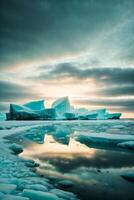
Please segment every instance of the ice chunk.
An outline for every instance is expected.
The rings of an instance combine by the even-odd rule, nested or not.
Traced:
[[[45,108],[44,105],[44,100],[38,100],[36,101],[32,101],[27,103],[22,106],[24,106],[31,109],[31,110],[36,111],[41,110]]]
[[[15,184],[1,183],[0,184],[0,192],[7,194],[10,194],[15,191],[17,186]]]
[[[89,132],[81,134],[82,133],[76,132],[76,137],[75,135],[76,140],[80,141],[80,142],[89,145],[87,144],[91,145],[92,144],[106,146],[117,146],[118,143],[130,141],[134,141],[134,136],[132,135],[127,135],[115,134],[99,133],[101,134],[95,133],[93,133]]]
[[[44,100],[40,100],[38,101],[32,101],[25,104],[24,105],[10,104],[10,113],[7,113],[7,117],[8,119],[19,120],[29,120],[42,119],[42,115],[43,115],[45,109],[44,106]]]
[[[121,175],[121,176],[128,181],[133,182],[134,182],[134,172],[127,172]]]
[[[54,108],[47,108],[49,109],[45,109],[42,114],[42,118],[45,119],[55,119],[56,117],[56,112]]]
[[[38,191],[47,192],[48,191],[47,187],[40,184],[36,184],[32,185],[29,185],[28,184],[27,189],[37,190]]]
[[[29,198],[20,196],[12,195],[5,195],[3,199],[2,197],[2,200],[31,200]]]
[[[29,198],[31,199],[29,200],[60,200],[60,198],[59,198],[54,194],[52,194],[48,192],[37,191],[28,189],[24,189],[23,194],[25,196]]]
[[[6,119],[6,114],[2,112],[0,112],[0,121],[5,121]]]
[[[120,119],[121,115],[121,113],[107,113],[104,115],[104,119]]]
[[[4,195],[1,191],[0,194],[0,199],[2,199]]]
[[[60,181],[56,184],[59,184],[57,185],[63,188],[69,188],[74,186],[72,185],[74,185],[72,181],[68,180],[62,180]]]
[[[14,143],[12,144],[11,144],[9,148],[16,154],[22,153],[23,151],[23,147],[20,145]]]
[[[72,120],[76,119],[76,117],[75,113],[71,112],[66,112],[64,115],[67,120]]]
[[[78,119],[85,120],[92,120],[97,118],[98,114],[96,113],[92,113],[88,112],[82,115],[80,115],[79,114]]]
[[[59,118],[62,117],[63,117],[64,113],[70,112],[71,110],[70,102],[69,101],[68,97],[62,97],[64,98],[57,99],[57,100],[53,102],[52,107],[53,108],[56,110],[56,114],[57,114]]]
[[[129,141],[125,142],[119,143],[116,145],[123,148],[132,149],[134,150],[134,141]]]
[[[59,189],[53,189],[49,191],[55,194],[60,198],[62,198],[66,200],[77,200],[76,195],[71,192],[64,191]]]

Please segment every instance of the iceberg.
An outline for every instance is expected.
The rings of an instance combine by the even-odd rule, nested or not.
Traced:
[[[34,101],[31,101],[23,105],[24,106],[34,111],[38,111],[41,110],[45,108],[44,105],[44,100],[38,100]]]
[[[55,119],[56,117],[56,112],[54,108],[48,108],[44,110],[42,114],[42,118],[45,119]]]
[[[117,146],[123,148],[131,149],[134,150],[134,141],[128,141],[126,142],[118,143]]]
[[[64,120],[97,120],[116,119],[120,119],[121,115],[121,113],[109,113],[104,107],[103,109],[91,110],[84,108],[80,108],[76,109],[72,106],[70,104],[69,99],[67,96],[65,97],[60,98],[53,102],[51,108],[45,108],[44,104],[44,100],[40,100],[32,101],[26,103],[22,105],[14,104],[10,104],[10,112],[5,114],[7,115],[6,116],[7,120],[57,120],[55,119]],[[5,119],[5,116],[0,113],[0,120],[3,119],[1,120]]]
[[[120,119],[121,115],[121,113],[107,113],[104,115],[104,119]]]
[[[77,119],[76,115],[74,114],[76,113],[70,112],[66,112],[64,115],[67,120],[73,120]]]
[[[7,115],[7,119],[16,120],[32,120],[41,119],[45,109],[44,106],[44,100],[40,100],[38,101],[32,101],[27,103],[23,105],[14,104],[10,104],[10,111]]]
[[[5,121],[6,119],[6,114],[2,112],[0,112],[0,121]]]
[[[55,109],[57,116],[57,118],[61,119],[65,119],[65,118],[64,114],[71,111],[71,108],[70,103],[68,97],[62,97],[64,98],[60,98],[53,102],[52,107],[53,108]]]
[[[88,112],[82,115],[80,115],[79,114],[78,119],[85,120],[93,120],[97,118],[97,113],[92,113]]]

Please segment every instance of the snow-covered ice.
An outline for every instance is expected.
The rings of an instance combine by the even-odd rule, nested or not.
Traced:
[[[15,121],[9,122],[11,121],[6,121],[4,122],[0,122],[0,128],[1,126],[0,133],[0,173],[0,199],[3,200],[38,200],[44,199],[47,200],[59,200],[63,199],[67,200],[69,195],[67,192],[67,194],[61,191],[62,192],[54,192],[55,187],[51,184],[50,184],[49,180],[43,177],[43,178],[39,176],[34,172],[33,167],[36,167],[36,163],[33,161],[27,160],[27,161],[19,157],[12,153],[12,150],[16,152],[16,148],[17,150],[22,148],[16,144],[11,145],[6,142],[4,137],[7,136],[17,133],[20,134],[25,133],[25,131],[32,130],[30,129],[40,127],[44,125],[44,121],[36,122],[38,121],[31,122],[25,121]],[[74,194],[70,192],[70,199],[75,200],[77,199]],[[47,125],[52,124],[52,122],[48,122]]]

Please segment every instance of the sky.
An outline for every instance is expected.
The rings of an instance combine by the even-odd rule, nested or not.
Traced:
[[[86,107],[91,110],[105,107],[111,112],[122,112],[124,118],[134,117],[134,16],[133,12],[134,4],[134,0],[42,0],[1,0],[0,13],[0,111],[8,111],[10,103],[15,103],[22,104],[28,101],[38,99],[45,99],[46,106],[50,107],[52,102],[56,99],[63,96],[69,96],[72,105],[76,107]]]

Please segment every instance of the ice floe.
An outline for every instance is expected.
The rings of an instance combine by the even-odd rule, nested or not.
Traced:
[[[74,108],[71,104],[68,97],[67,96],[58,99],[53,102],[51,107],[50,108],[46,108],[44,105],[44,100],[40,100],[32,101],[26,103],[22,105],[15,104],[11,103],[10,106],[10,110],[8,114],[7,112],[7,120],[97,120],[116,119],[120,119],[121,115],[121,113],[110,113],[104,108],[95,110],[91,110],[86,108]],[[0,119],[2,118],[1,116]]]

